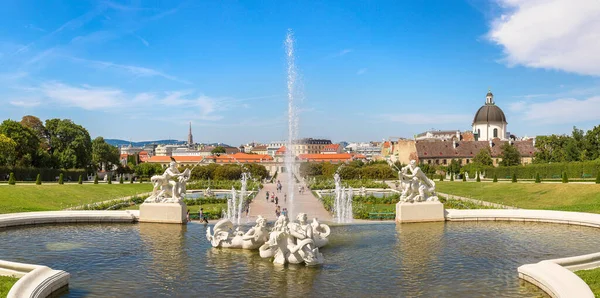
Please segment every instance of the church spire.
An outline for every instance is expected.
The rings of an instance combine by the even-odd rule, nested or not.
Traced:
[[[188,145],[189,147],[193,146],[194,142],[193,143],[192,129],[191,122],[190,122],[189,126],[188,141],[187,139]]]

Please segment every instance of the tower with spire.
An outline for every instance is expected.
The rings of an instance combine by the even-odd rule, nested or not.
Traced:
[[[188,140],[187,138],[188,147],[192,147],[194,143],[193,141],[192,128],[191,123],[190,121],[189,127]]]

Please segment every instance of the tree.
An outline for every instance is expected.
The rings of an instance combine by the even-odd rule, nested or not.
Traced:
[[[476,182],[481,182],[480,175],[479,171],[478,173],[477,171],[476,178]]]
[[[517,177],[516,173],[513,173],[512,178],[512,183],[516,183],[517,181]]]
[[[462,181],[465,182],[466,182],[466,172],[462,174]]]
[[[130,179],[130,184],[133,184],[134,181],[134,177],[132,176],[131,175],[129,181]]]
[[[440,174],[439,182],[440,181],[444,181],[444,174]]]
[[[562,183],[568,183],[568,177],[566,172],[563,172],[562,177]]]
[[[497,175],[498,174],[494,173],[493,180],[493,182],[498,182]]]
[[[600,184],[600,172],[598,172],[596,176],[595,184]]]
[[[124,183],[123,175],[121,175],[120,178],[119,183],[122,184]]]
[[[586,152],[588,161],[589,160],[595,160],[599,158],[600,156],[600,125],[597,126],[596,126],[592,129],[587,131],[586,135],[585,136],[586,144],[585,142],[586,148]]]
[[[222,154],[226,153],[226,151],[224,147],[222,146],[219,146],[215,147],[215,148],[211,150],[211,154],[215,155],[216,154]]]
[[[448,171],[451,173],[458,174],[460,173],[461,166],[459,161],[455,159],[452,159],[448,167]]]
[[[103,168],[110,171],[112,165],[120,164],[120,153],[118,148],[107,143],[105,141],[103,137],[96,137],[92,142],[92,163],[97,167],[101,169]]]
[[[22,125],[18,122],[9,119],[4,121],[0,125],[0,133],[11,139],[16,143],[15,150],[15,159],[16,165],[23,166],[32,166],[33,159],[36,154],[40,142],[34,131],[31,129]]]
[[[112,178],[110,174],[107,174],[108,178],[107,176],[107,182],[108,184],[112,184]]]
[[[98,175],[96,174],[94,178],[94,184],[98,184]]]
[[[70,120],[66,119],[51,119],[46,121],[46,128],[48,132],[51,156],[55,160],[58,167],[63,168],[85,168],[90,166],[92,149],[91,139],[87,130],[81,126],[74,123]]]
[[[473,159],[473,163],[477,164],[479,168],[483,167],[484,166],[493,166],[493,161],[491,156],[491,152],[489,147],[486,147],[481,149]]]
[[[45,150],[49,149],[48,142],[48,133],[42,121],[37,117],[31,115],[27,115],[22,117],[20,124],[31,129],[36,135],[40,141],[40,147]]]
[[[78,182],[78,184],[82,184],[83,182],[82,175],[79,175]]]
[[[541,183],[541,181],[540,174],[538,173],[536,173],[535,179],[535,183]]]
[[[13,140],[0,132],[0,166],[13,165],[16,159],[16,151],[17,143]]]
[[[11,172],[9,176],[8,184],[10,185],[14,185],[16,184],[16,180],[13,172]]]
[[[502,152],[501,156],[503,160],[499,163],[503,166],[513,166],[520,165],[521,163],[521,156],[518,150],[513,146],[510,143],[506,142],[501,148]]]
[[[38,173],[36,179],[36,185],[41,185],[42,183],[41,178],[41,174]]]
[[[59,177],[58,184],[62,184],[60,185],[64,184],[63,175],[63,173],[60,173]]]

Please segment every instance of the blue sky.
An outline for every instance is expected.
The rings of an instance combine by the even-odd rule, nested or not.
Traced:
[[[408,137],[431,128],[469,130],[473,116],[484,102],[487,89],[491,88],[497,104],[505,111],[510,132],[519,136],[571,132],[573,125],[588,130],[600,121],[600,1],[590,0],[347,1],[54,1],[8,0],[0,12],[0,119],[20,119],[23,115],[32,114],[42,118],[69,118],[87,128],[93,137],[130,139],[135,141],[167,138],[186,139],[188,123],[192,122],[196,142],[223,142],[236,145],[253,141],[265,142],[286,138],[287,128],[286,65],[284,42],[286,31],[292,28],[296,41],[296,63],[301,77],[300,136],[352,141],[380,140],[390,137]]]

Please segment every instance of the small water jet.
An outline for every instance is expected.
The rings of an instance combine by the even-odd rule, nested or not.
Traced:
[[[352,186],[347,189],[341,185],[341,179],[339,173],[340,166],[334,176],[335,186],[334,196],[335,195],[333,210],[334,212],[334,220],[338,223],[351,223],[353,220],[353,210],[352,203],[354,192]]]
[[[285,160],[285,165],[287,180],[287,197],[289,201],[289,209],[288,207],[289,216],[293,218],[295,216],[294,209],[294,198],[296,181],[294,176],[295,164],[295,159],[294,140],[296,140],[298,136],[298,117],[295,105],[295,100],[297,96],[296,84],[297,74],[297,70],[295,65],[294,48],[294,39],[292,30],[288,29],[285,41],[286,54],[287,60],[287,78],[288,100],[288,138],[286,143]]]

